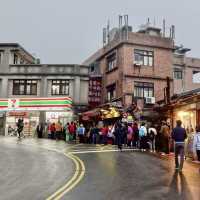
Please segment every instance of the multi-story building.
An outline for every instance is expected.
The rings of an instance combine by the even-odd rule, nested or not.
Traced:
[[[88,84],[89,80],[88,76],[89,68],[83,65],[53,64],[40,64],[38,59],[36,59],[18,44],[11,44],[8,43],[4,44],[0,44],[0,99],[0,104],[2,104],[1,111],[6,111],[6,116],[2,112],[1,119],[2,123],[6,120],[6,124],[1,124],[1,127],[6,126],[7,127],[11,125],[14,126],[16,121],[19,117],[23,117],[25,121],[26,127],[28,130],[34,129],[39,122],[43,122],[59,120],[63,123],[73,120],[76,115],[83,109],[87,107],[88,103]],[[8,107],[11,99],[12,106]],[[71,109],[71,99],[73,107]],[[5,107],[4,101],[7,103]]]
[[[173,67],[172,69],[174,44],[172,37],[166,37],[161,33],[161,29],[149,26],[147,26],[137,32],[133,32],[131,27],[127,26],[115,30],[115,34],[112,33],[112,37],[109,37],[109,42],[102,48],[84,62],[87,65],[94,66],[94,64],[99,67],[102,75],[102,96],[101,103],[104,103],[112,101],[120,101],[124,106],[128,106],[135,102],[139,107],[147,106],[161,100],[165,99],[165,97],[173,94],[173,90],[169,88],[173,88]]]
[[[174,94],[178,94],[182,93],[196,89],[200,88],[200,59],[198,58],[187,57],[186,54],[187,51],[190,51],[190,49],[179,46],[181,47],[176,47],[176,49],[174,53],[173,61],[174,81]]]

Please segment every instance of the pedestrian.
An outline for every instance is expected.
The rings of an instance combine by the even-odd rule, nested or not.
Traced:
[[[62,130],[62,125],[60,121],[58,121],[55,125],[56,137],[55,135],[56,140],[59,140],[63,129]]]
[[[94,127],[93,125],[93,128],[92,128],[90,133],[92,138],[92,142],[93,144],[97,144],[97,141],[99,133],[99,128],[97,127],[97,123]]]
[[[146,142],[147,130],[145,126],[145,125],[144,121],[141,125],[141,127],[139,129],[139,140],[140,148],[143,152],[146,148]]]
[[[42,123],[39,123],[37,126],[36,130],[38,137],[38,138],[42,138],[43,136],[44,127]]]
[[[108,128],[107,141],[108,144],[114,144],[114,134],[113,134],[115,129],[114,124],[113,126],[109,126]]]
[[[81,125],[77,128],[77,134],[79,138],[79,142],[82,143],[84,143],[85,130],[85,126],[84,128],[83,124],[79,124]]]
[[[151,151],[154,152],[156,151],[155,140],[156,140],[157,132],[156,128],[153,126],[151,126],[148,130],[149,139],[151,143]]]
[[[24,126],[24,124],[23,119],[18,119],[17,126],[18,138],[21,138],[21,134],[23,130]]]
[[[127,141],[127,146],[131,148],[133,139],[133,130],[130,123],[129,125],[128,123],[128,128]]]
[[[68,142],[69,140],[69,122],[67,122],[64,128],[65,132],[65,141]]]
[[[197,159],[200,163],[200,126],[197,126],[196,130],[196,134],[194,135],[193,144],[193,151],[194,159],[196,160]]]
[[[106,145],[107,143],[107,137],[108,131],[108,127],[106,124],[102,129],[101,127],[102,140],[101,144],[102,144]]]
[[[125,147],[127,145],[128,141],[127,140],[128,128],[128,124],[126,121],[125,123],[121,123],[123,124],[119,123],[122,125],[122,130],[123,138],[122,142],[124,145]]]
[[[56,130],[55,125],[55,123],[52,123],[50,127],[51,135],[51,139],[54,139],[55,137]]]
[[[47,126],[48,139],[51,139],[51,124],[49,122]]]
[[[135,121],[132,128],[133,132],[133,145],[135,148],[139,148],[139,132],[138,125]]]
[[[166,154],[169,154],[169,145],[170,133],[170,129],[166,122],[164,121],[163,120],[160,132],[161,134],[161,144],[162,152]]]
[[[184,147],[185,149],[185,140],[187,137],[186,131],[185,129],[181,127],[182,123],[181,120],[177,120],[176,125],[177,126],[173,129],[172,134],[172,139],[174,140],[175,144],[174,143],[175,159],[175,169],[180,171],[181,172],[183,167],[185,154]],[[180,156],[180,163],[178,157]]]
[[[70,140],[74,139],[72,140],[76,140],[76,126],[74,122],[72,121],[70,125],[69,124],[69,128]]]
[[[117,145],[119,150],[122,151],[122,144],[124,140],[123,128],[120,122],[118,121],[115,126],[115,132],[114,132],[116,139]]]

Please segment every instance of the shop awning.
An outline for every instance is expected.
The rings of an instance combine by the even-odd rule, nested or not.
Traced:
[[[0,99],[0,111],[32,111],[36,110],[43,111],[70,111],[72,107],[72,99],[69,97],[56,97],[52,98],[48,97],[50,98],[14,98],[4,99]]]

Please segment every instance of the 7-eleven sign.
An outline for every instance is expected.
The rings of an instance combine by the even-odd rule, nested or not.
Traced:
[[[15,109],[19,108],[19,99],[8,99],[8,109]]]

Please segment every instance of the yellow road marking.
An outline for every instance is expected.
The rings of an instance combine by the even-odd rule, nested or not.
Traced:
[[[56,192],[46,199],[47,200],[58,200],[63,197],[66,193],[73,189],[82,179],[84,177],[85,171],[85,167],[83,161],[81,160],[76,156],[70,153],[64,153],[64,155],[71,159],[75,164],[75,172],[71,179],[63,186],[59,189]],[[79,165],[80,163],[80,167]]]
[[[71,190],[83,179],[85,172],[85,167],[83,161],[81,160],[77,157],[73,155],[71,156],[73,157],[79,161],[81,166],[80,174],[76,180],[67,188],[55,198],[54,199],[54,200],[58,200],[60,199],[67,193]]]

